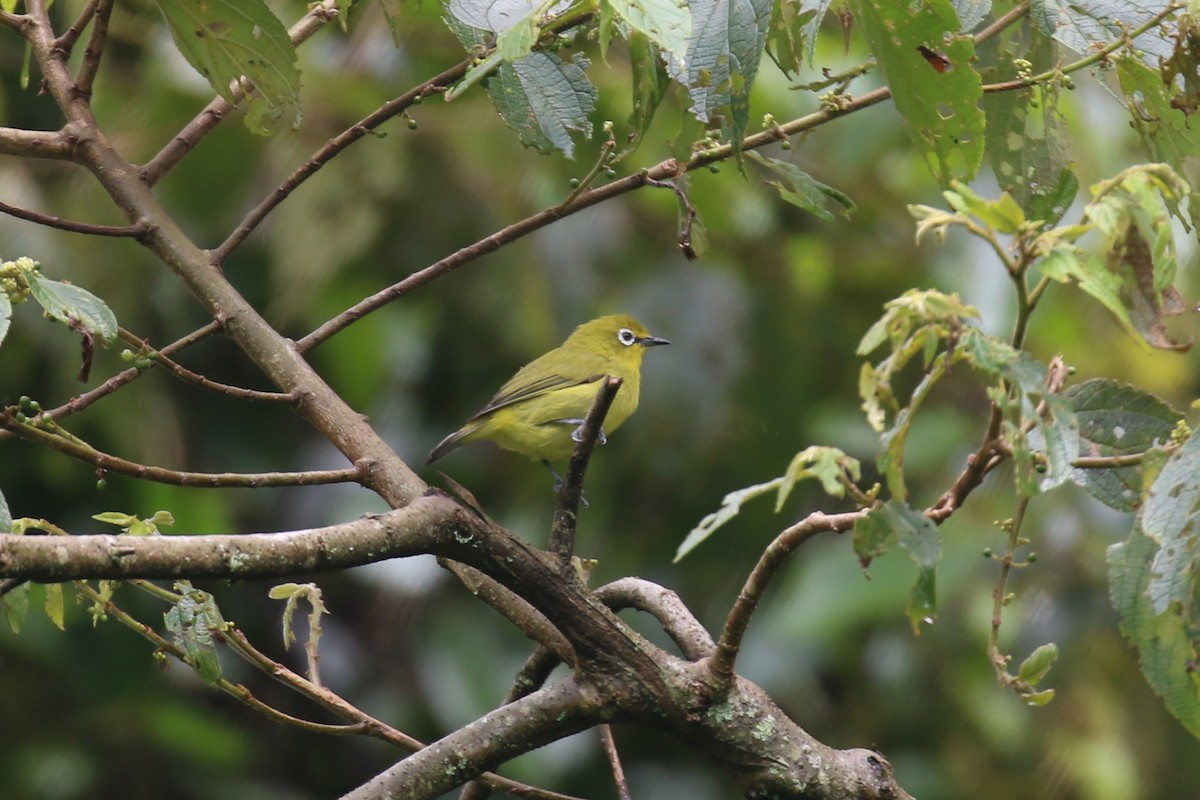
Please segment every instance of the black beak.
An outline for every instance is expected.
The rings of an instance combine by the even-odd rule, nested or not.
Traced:
[[[671,342],[664,338],[652,336],[638,337],[637,342],[644,347],[648,347],[671,344]]]

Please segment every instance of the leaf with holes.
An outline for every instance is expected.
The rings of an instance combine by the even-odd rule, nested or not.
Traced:
[[[48,279],[35,272],[26,274],[32,296],[41,306],[48,316],[65,324],[77,331],[101,338],[106,344],[114,341],[118,332],[118,325],[114,314],[102,300],[90,292],[72,284]]]
[[[1169,6],[1169,0],[1033,0],[1030,5],[1030,14],[1036,25],[1045,33],[1081,55],[1088,55],[1095,49],[1127,36],[1128,32],[1146,23]],[[1138,36],[1134,41],[1136,47],[1155,59],[1169,57],[1173,49],[1171,40],[1156,26]]]
[[[958,35],[959,19],[949,0],[932,0],[920,3],[897,3],[890,0],[858,0],[856,7],[870,46],[883,69],[897,109],[903,117],[911,138],[920,150],[932,172],[945,187],[954,179],[969,182],[976,174],[984,153],[984,116],[978,104],[983,95],[981,79],[973,66],[975,52],[972,37]],[[932,68],[919,48],[930,49],[949,62],[949,67],[941,71]]]
[[[184,652],[184,659],[207,684],[215,686],[221,681],[222,673],[216,646],[216,636],[221,633],[226,625],[210,593],[192,588],[190,584],[184,582],[176,585],[182,596],[164,615],[165,625],[175,644]]]
[[[207,79],[214,90],[227,101],[234,102],[233,87],[243,76],[253,84],[254,91],[247,94],[248,105],[245,123],[250,132],[266,135],[273,133],[279,120],[289,112],[294,114],[293,128],[300,123],[299,101],[300,73],[296,61],[296,53],[285,27],[262,0],[208,0],[202,3],[191,0],[156,0],[179,50],[193,67]]]

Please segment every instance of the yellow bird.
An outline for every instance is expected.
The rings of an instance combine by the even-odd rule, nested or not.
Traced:
[[[426,466],[460,446],[485,439],[531,459],[547,462],[569,458],[581,434],[583,423],[597,396],[600,380],[609,375],[623,380],[605,419],[604,429],[612,433],[638,408],[641,361],[647,347],[670,344],[666,339],[652,336],[642,324],[628,315],[609,315],[578,326],[562,345],[522,367],[497,393],[486,406],[429,452]],[[599,438],[601,444],[606,440],[603,430]]]

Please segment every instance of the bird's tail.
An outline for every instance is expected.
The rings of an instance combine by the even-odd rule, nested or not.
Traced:
[[[428,466],[441,458],[453,450],[466,443],[462,440],[473,430],[469,428],[465,427],[464,428],[454,432],[444,439],[432,449],[426,458],[423,466]]]

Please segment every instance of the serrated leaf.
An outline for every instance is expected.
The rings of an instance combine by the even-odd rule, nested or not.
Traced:
[[[1200,737],[1200,690],[1195,677],[1195,665],[1200,657],[1193,631],[1195,626],[1200,526],[1200,437],[1193,435],[1169,460],[1147,494],[1128,540],[1108,548],[1111,600],[1121,619],[1120,629],[1138,651],[1143,673],[1167,707],[1194,736]]]
[[[44,584],[44,610],[49,620],[60,630],[65,630],[64,611],[64,602],[62,584]]]
[[[991,0],[953,0],[953,5],[959,20],[961,32],[969,32],[979,25],[987,16],[991,9]]]
[[[892,500],[875,508],[857,521],[854,530],[854,548],[865,570],[872,559],[886,553],[891,544],[897,544],[907,553],[917,567],[918,577],[911,590],[907,613],[915,635],[919,634],[921,622],[931,623],[936,616],[936,567],[940,557],[940,538],[936,527],[932,521],[903,502]]]
[[[1070,405],[1079,423],[1079,456],[1104,457],[1142,453],[1167,442],[1181,415],[1162,400],[1133,386],[1108,379],[1093,379],[1069,388],[1062,397]],[[1115,468],[1093,469],[1074,469],[1072,479],[1104,504],[1121,511],[1134,511],[1141,503],[1144,470],[1142,465]]]
[[[1122,90],[1128,102],[1132,126],[1138,133],[1151,158],[1172,165],[1175,169],[1183,171],[1185,162],[1200,152],[1200,125],[1186,111],[1189,102],[1184,93],[1187,85],[1186,80],[1168,80],[1166,75],[1131,56],[1117,58],[1117,72]],[[1193,198],[1190,207],[1190,219],[1193,226],[1200,227],[1200,203]],[[1192,75],[1193,84],[1200,79]]]
[[[4,615],[7,623],[14,634],[19,634],[21,630],[28,611],[28,594],[30,587],[30,583],[23,583],[0,597],[0,605],[3,609]]]
[[[983,95],[981,78],[973,67],[975,55],[972,37],[958,35],[959,20],[949,0],[929,0],[919,3],[897,3],[890,0],[858,0],[856,8],[871,49],[885,73],[897,109],[903,117],[911,138],[918,147],[931,171],[944,187],[954,180],[968,182],[975,176],[984,152],[984,116],[978,105]],[[940,71],[930,66],[919,47],[933,50],[950,63],[950,68]]]
[[[657,49],[647,36],[637,31],[632,31],[628,38],[631,65],[633,106],[630,122],[634,130],[634,140],[626,149],[631,151],[641,140],[666,94],[670,84],[668,76],[661,66]]]
[[[604,4],[610,7],[614,13],[634,30],[643,34],[661,50],[668,60],[682,65],[692,32],[692,14],[687,4],[676,0],[605,0]]]
[[[737,152],[749,124],[749,96],[765,46],[772,9],[771,0],[693,0],[690,4],[692,20],[685,61],[681,64],[668,62],[668,70],[673,78],[688,89],[692,113],[700,120],[710,123],[722,109],[728,108],[729,116],[722,126]]]
[[[66,324],[74,330],[79,330],[100,338],[106,343],[114,341],[118,332],[117,321],[114,314],[102,300],[86,290],[72,284],[48,279],[34,271],[26,274],[32,296],[50,317]]]
[[[1142,25],[1166,8],[1168,0],[1032,0],[1031,5],[1031,17],[1043,32],[1081,55],[1087,55],[1098,46],[1104,46],[1127,35],[1129,31]],[[1166,58],[1172,51],[1171,41],[1155,27],[1136,38],[1134,44],[1151,56]]]
[[[214,686],[220,682],[222,675],[216,644],[216,635],[224,629],[224,622],[212,597],[209,593],[186,586],[182,591],[180,599],[164,615],[166,627],[176,645],[183,651],[185,660],[207,684]]]
[[[12,305],[6,293],[0,290],[0,344],[4,341],[10,326],[12,311]]]
[[[193,67],[208,80],[214,91],[229,102],[234,102],[232,87],[243,75],[253,84],[255,91],[247,95],[246,127],[255,134],[271,134],[284,113],[295,113],[295,125],[299,123],[300,72],[296,63],[296,54],[285,27],[262,0],[156,0],[179,50]]]
[[[750,500],[775,491],[782,485],[782,479],[778,478],[771,481],[751,486],[729,493],[724,497],[718,510],[705,516],[696,527],[691,530],[679,546],[673,559],[673,563],[677,563],[726,523],[738,515],[742,505]]]
[[[567,158],[573,158],[574,143],[571,137],[572,132],[582,132],[585,137],[591,134],[590,115],[594,109],[597,97],[596,90],[584,74],[589,62],[578,54],[569,62],[541,52],[534,52],[516,62],[501,64],[494,75],[487,79],[487,89],[497,109],[505,121],[518,135],[522,143],[544,153],[556,148],[562,151]]]
[[[833,221],[833,215],[828,209],[828,204],[831,200],[840,207],[839,212],[847,219],[857,208],[853,201],[843,193],[815,179],[792,163],[763,156],[753,151],[746,154],[753,160],[770,169],[781,177],[782,181],[767,181],[768,184],[776,188],[782,199],[826,221]]]

